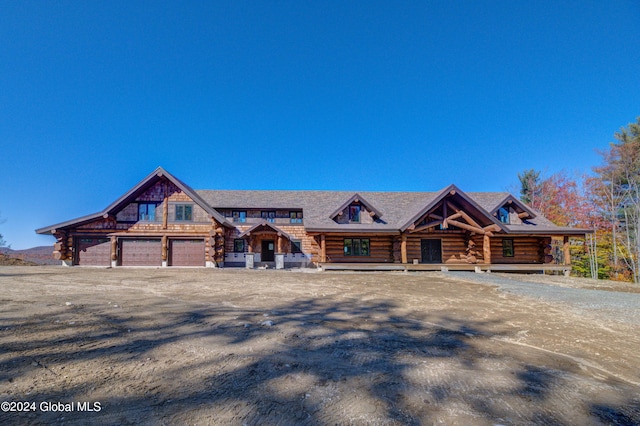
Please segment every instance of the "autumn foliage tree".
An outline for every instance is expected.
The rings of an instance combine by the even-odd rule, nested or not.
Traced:
[[[574,271],[595,278],[612,278],[640,282],[640,118],[614,134],[616,142],[610,144],[609,149],[601,153],[603,164],[594,168],[592,176],[572,177],[565,172],[559,172],[545,178],[540,171],[530,169],[518,174],[521,185],[521,199],[559,226],[574,226],[593,229],[595,233],[587,235],[583,250],[573,250]]]

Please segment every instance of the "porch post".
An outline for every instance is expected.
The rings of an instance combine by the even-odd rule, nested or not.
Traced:
[[[486,233],[483,237],[483,251],[484,263],[487,264],[491,264],[491,255],[490,238]]]
[[[326,243],[325,236],[326,235],[322,234],[320,236],[320,246],[321,250],[320,257],[320,262],[322,263],[326,262]]]
[[[404,233],[402,233],[401,238],[401,263],[405,264],[408,263],[407,256],[407,235]]]
[[[564,236],[563,241],[563,250],[564,260],[563,264],[566,265],[571,265],[570,245],[569,240],[569,236]]]
[[[117,237],[115,236],[111,236],[110,240],[111,246],[110,251],[111,251],[110,255],[111,261],[111,267],[116,267],[117,265]]]
[[[165,235],[163,235],[161,240],[162,252],[162,267],[167,267],[168,265],[168,237]]]

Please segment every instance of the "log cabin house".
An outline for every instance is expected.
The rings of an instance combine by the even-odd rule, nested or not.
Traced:
[[[432,269],[519,270],[570,269],[569,238],[584,236],[589,230],[556,226],[512,195],[501,192],[465,193],[453,184],[437,192],[382,192],[231,190],[194,190],[160,167],[100,212],[36,230],[40,234],[50,234],[56,238],[53,255],[65,265],[118,267],[123,266],[174,267],[178,266],[237,267],[268,265],[280,268],[316,266],[325,269]],[[560,241],[560,250],[552,250],[551,240]]]

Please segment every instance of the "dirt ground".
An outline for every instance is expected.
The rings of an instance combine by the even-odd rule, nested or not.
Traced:
[[[0,424],[249,424],[377,424],[428,424],[481,425],[534,424],[572,425],[640,423],[640,335],[635,324],[557,302],[508,294],[489,284],[472,283],[443,273],[312,273],[308,272],[183,269],[99,269],[48,267],[0,267],[0,277]],[[622,286],[561,278],[548,283],[577,289],[624,290]]]

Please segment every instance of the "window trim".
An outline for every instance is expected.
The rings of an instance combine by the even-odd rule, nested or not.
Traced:
[[[498,221],[505,224],[510,224],[510,209],[507,207],[503,206],[498,209],[497,214]],[[504,214],[500,214],[503,210]],[[502,219],[504,218],[505,220]]]
[[[303,223],[303,212],[301,211],[295,211],[291,210],[293,211],[289,211],[289,215],[290,223]]]
[[[247,219],[247,211],[245,210],[233,210],[232,213],[233,222],[240,223],[246,223]]]
[[[193,222],[194,219],[193,210],[194,205],[189,203],[180,203],[174,205],[174,220],[177,222]],[[183,210],[180,219],[179,217],[178,210]],[[187,206],[189,211],[189,216],[187,219]]]
[[[502,240],[502,253],[503,257],[515,257],[514,240],[511,238],[505,238],[503,239]]]
[[[291,253],[294,254],[299,253],[303,253],[302,248],[302,240],[300,239],[292,239],[290,240],[291,244]]]
[[[246,250],[246,242],[244,239],[240,238],[235,238],[234,241],[233,252],[236,253],[244,253]],[[238,250],[238,245],[240,242],[242,246],[242,251]]]
[[[348,208],[349,220],[349,222],[356,223],[360,223],[361,221],[362,206],[359,204],[350,204]],[[357,215],[352,214],[356,209],[357,211]]]
[[[138,204],[138,208],[137,221],[140,222],[154,222],[155,220],[155,215],[157,207],[157,204],[152,202],[141,202],[139,203]],[[153,206],[153,216],[149,218],[149,206]],[[142,206],[146,206],[146,214],[142,215],[140,210]],[[145,219],[144,216],[148,216]]]
[[[371,257],[371,251],[370,238],[343,238],[343,255],[349,257]],[[366,254],[363,254],[363,247],[366,245]],[[355,241],[358,241],[357,245],[356,246]],[[351,242],[348,245],[347,241]],[[362,243],[366,241],[366,244]]]
[[[275,223],[276,215],[276,211],[274,210],[264,210],[262,211],[261,212],[261,218],[265,220],[270,223]]]

